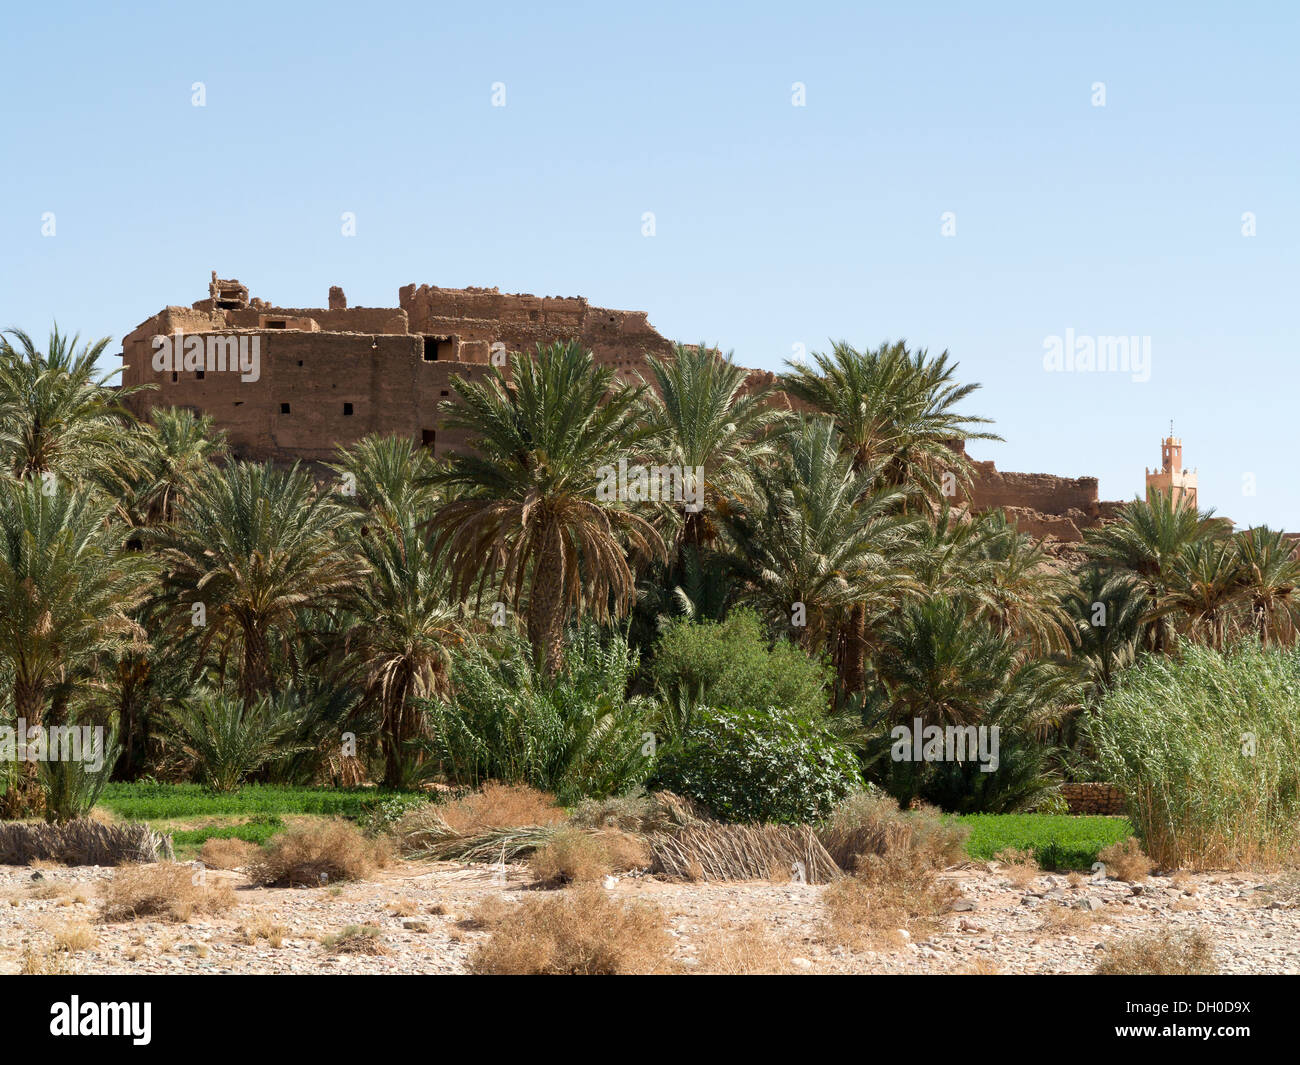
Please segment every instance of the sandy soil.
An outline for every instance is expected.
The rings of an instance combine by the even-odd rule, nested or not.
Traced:
[[[942,973],[970,971],[1009,973],[1090,973],[1114,938],[1147,931],[1202,928],[1211,938],[1221,970],[1230,973],[1300,973],[1300,910],[1294,878],[1232,873],[1150,878],[1142,882],[1069,883],[1063,876],[1042,875],[1019,887],[999,871],[974,864],[945,873],[962,890],[961,910],[943,918],[944,930],[923,941],[883,951],[850,951],[828,935],[820,886],[764,882],[694,884],[666,883],[647,877],[624,877],[606,888],[618,897],[653,902],[662,908],[675,943],[674,960],[689,971],[704,939],[738,921],[759,920],[779,942],[782,966],[796,973]],[[477,904],[492,895],[515,901],[532,891],[524,868],[501,870],[490,866],[400,862],[369,882],[310,889],[254,889],[237,873],[207,872],[235,885],[236,907],[224,914],[175,924],[152,920],[105,924],[98,919],[98,886],[114,874],[108,868],[0,868],[0,972],[22,972],[25,954],[35,954],[72,973],[462,973],[475,944],[486,934],[466,920]],[[377,926],[388,953],[377,956],[331,954],[319,940],[352,924]],[[1044,931],[1044,916],[1056,907],[1087,913],[1064,931]],[[74,943],[73,950],[54,950],[59,939]],[[265,936],[279,926],[279,947]]]

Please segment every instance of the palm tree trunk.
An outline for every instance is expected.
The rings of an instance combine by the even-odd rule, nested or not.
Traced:
[[[244,657],[241,681],[241,695],[247,707],[269,691],[269,651],[264,633],[249,624],[244,627]]]
[[[528,635],[533,648],[535,662],[544,670],[546,676],[553,677],[563,665],[563,629],[565,618],[563,555],[559,526],[552,524],[542,536],[542,546],[534,566],[528,616]]]
[[[111,780],[134,780],[141,774],[149,744],[149,734],[146,706],[150,668],[148,659],[142,654],[128,654],[119,661],[116,669],[118,698],[117,705],[118,726],[123,743],[123,753],[112,775]]]
[[[855,604],[852,608],[849,617],[841,635],[840,683],[843,693],[847,696],[865,689],[866,611],[866,604]]]
[[[681,547],[699,548],[703,545],[705,529],[705,517],[703,512],[683,511],[683,525]],[[679,549],[679,561],[682,553]]]
[[[383,731],[385,761],[384,786],[397,787],[402,783],[402,772],[401,749],[403,740],[401,715],[403,705],[399,704],[386,706],[384,715],[385,727]]]
[[[39,768],[36,762],[24,757],[12,779],[11,786],[3,798],[3,815],[5,819],[14,819],[41,816],[44,811],[44,792],[39,780]],[[35,683],[16,681],[13,690],[13,699],[17,721],[23,721],[28,735],[35,727],[43,724],[42,705],[43,701],[41,689]],[[19,749],[16,754],[21,757],[26,753]]]
[[[419,734],[419,716],[412,703],[416,685],[408,670],[401,684],[391,691],[384,705],[382,738],[385,760],[384,785],[396,788],[406,783],[404,752],[409,742]],[[417,766],[422,760],[422,756],[417,753],[411,756]]]

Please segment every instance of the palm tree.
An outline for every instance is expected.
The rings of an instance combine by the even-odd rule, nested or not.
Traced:
[[[947,351],[932,359],[924,348],[911,353],[901,341],[860,352],[844,342],[835,343],[830,354],[813,353],[814,366],[791,364],[793,370],[783,376],[782,386],[789,395],[834,419],[843,446],[856,471],[875,469],[875,485],[905,492],[898,505],[906,509],[909,497],[919,494],[937,503],[954,496],[958,484],[969,483],[969,462],[961,445],[972,439],[1000,439],[995,435],[975,428],[989,419],[958,413],[955,407],[981,386],[975,384],[958,385]],[[865,682],[863,662],[867,646],[865,614],[860,606],[848,621],[844,636],[846,665],[843,681],[849,691],[861,691]]]
[[[1076,644],[1072,657],[1075,670],[1094,690],[1109,688],[1117,673],[1135,660],[1146,613],[1146,595],[1138,578],[1130,572],[1088,565],[1079,574],[1075,585],[1063,600],[1063,607],[1073,622]]]
[[[1173,610],[1172,591],[1177,580],[1180,561],[1189,547],[1198,542],[1222,539],[1231,534],[1224,522],[1213,519],[1213,511],[1202,511],[1182,497],[1175,500],[1171,495],[1152,489],[1145,500],[1133,500],[1122,507],[1117,520],[1085,532],[1085,548],[1091,560],[1104,568],[1118,569],[1133,574],[1140,582],[1147,600],[1144,641],[1152,651],[1171,651],[1175,640],[1175,629],[1170,615]]]
[[[878,731],[876,739],[867,746],[866,760],[901,802],[918,795],[947,809],[1007,811],[1024,808],[1055,783],[1048,747],[1034,738],[1043,730],[1058,723],[1067,709],[1078,704],[1071,676],[1052,661],[1027,657],[1009,636],[995,632],[988,622],[974,617],[956,600],[939,597],[908,604],[888,620],[873,666],[875,683],[867,690],[866,716]],[[899,741],[890,725],[904,724],[912,729],[917,718],[924,726],[998,729],[997,772],[984,772],[969,753],[965,760],[895,761],[892,750]]]
[[[177,507],[176,520],[153,535],[167,573],[161,595],[178,630],[196,635],[200,665],[211,647],[221,648],[223,665],[228,652],[237,647],[241,654],[240,691],[246,705],[272,692],[271,641],[276,633],[288,645],[295,636],[295,617],[299,612],[334,606],[363,576],[362,564],[341,549],[339,537],[352,518],[315,487],[309,475],[296,464],[290,470],[239,462],[205,471]]]
[[[437,502],[437,495],[431,485],[437,467],[431,449],[417,446],[410,438],[370,434],[348,448],[340,448],[340,460],[329,467],[338,474],[338,491],[344,501],[370,514],[401,515],[413,511],[427,517]]]
[[[552,677],[563,663],[563,627],[571,609],[585,607],[601,622],[626,612],[634,600],[635,582],[623,545],[644,557],[663,557],[663,542],[653,526],[622,499],[601,500],[599,490],[608,475],[649,433],[639,422],[643,388],[616,387],[612,368],[596,367],[591,353],[570,342],[537,348],[534,356],[512,354],[508,377],[495,367],[482,383],[459,381],[454,402],[442,404],[446,425],[467,432],[475,453],[454,453],[435,481],[460,493],[437,509],[431,522],[437,552],[445,552],[453,576],[452,595],[458,599],[500,577],[503,596],[511,596],[517,611],[526,592],[528,636],[539,664]]]
[[[30,728],[47,723],[47,709],[57,692],[64,701],[68,688],[96,658],[142,635],[129,615],[141,598],[150,563],[145,557],[122,550],[127,528],[111,520],[111,505],[89,493],[72,493],[59,482],[51,487],[34,478],[22,482],[0,477],[0,664],[12,683],[13,714]],[[42,805],[35,762],[24,762],[25,775],[4,798],[6,816],[17,817],[39,812]],[[49,724],[61,724],[55,704]]]
[[[452,648],[462,642],[456,610],[449,601],[446,569],[421,530],[422,519],[409,509],[388,512],[390,523],[352,541],[367,565],[368,573],[345,600],[354,621],[344,637],[346,646],[359,667],[366,699],[381,712],[386,785],[403,785],[403,756],[410,741],[421,735],[423,720],[416,701],[448,696]]]
[[[1215,539],[1198,541],[1188,545],[1178,558],[1169,597],[1171,607],[1180,611],[1186,619],[1186,631],[1195,638],[1203,638],[1214,650],[1223,651],[1233,608],[1243,597],[1242,563],[1237,543],[1232,540]]]
[[[928,724],[972,725],[988,719],[1007,702],[1032,708],[1029,723],[1035,726],[1049,723],[1060,708],[1059,698],[1069,684],[1058,672],[1042,671],[1043,660],[1025,658],[1006,635],[995,632],[987,622],[975,619],[956,601],[941,597],[908,604],[889,620],[875,666],[876,676],[889,694],[891,722],[909,722],[918,716]]]
[[[972,516],[962,508],[955,508],[944,499],[934,510],[930,521],[918,523],[913,534],[915,553],[913,564],[914,575],[931,596],[952,595],[984,579],[983,572],[989,562],[983,546],[986,530],[984,514]]]
[[[809,649],[832,639],[850,610],[860,608],[867,617],[878,617],[895,608],[902,596],[916,587],[904,571],[907,527],[898,510],[899,491],[878,487],[881,473],[875,465],[856,472],[829,417],[805,417],[783,439],[782,451],[771,465],[755,470],[755,498],[727,516],[727,527],[738,551],[736,566],[748,592],[770,618],[780,618],[796,642]],[[841,671],[846,665],[842,647],[835,648]]]
[[[722,622],[736,598],[733,561],[728,549],[698,549],[687,547],[682,550],[679,562],[654,562],[644,568],[638,585],[636,606],[629,624],[629,637],[634,647],[649,653],[667,624],[674,619],[683,618],[698,622]]]
[[[947,597],[964,605],[973,615],[989,621],[995,630],[1020,640],[1023,652],[1039,655],[1069,647],[1073,624],[1060,603],[1070,586],[1068,575],[1039,542],[1015,529],[1000,510],[972,516],[963,510],[954,509],[945,501],[935,510],[932,522],[920,524],[914,543],[914,572],[931,597]]]
[[[1237,535],[1243,594],[1250,607],[1250,623],[1265,648],[1272,643],[1288,645],[1295,641],[1300,622],[1300,562],[1296,557],[1296,541],[1285,533],[1260,526]]]
[[[199,476],[225,454],[224,433],[216,428],[210,415],[197,415],[189,409],[155,407],[150,413],[150,422],[141,434],[135,476],[129,490],[132,519],[138,525],[155,526],[171,522],[174,518],[178,502]]]
[[[724,357],[702,344],[692,347],[678,344],[669,358],[648,358],[655,388],[647,395],[648,421],[653,434],[647,446],[658,462],[685,470],[703,470],[703,478],[696,510],[683,501],[672,504],[677,520],[678,562],[683,548],[709,546],[718,538],[717,512],[748,493],[752,467],[773,453],[771,434],[783,421],[786,413],[771,405],[772,385],[760,383],[750,388],[748,371],[735,365],[730,354]]]
[[[169,707],[167,724],[168,738],[193,765],[194,774],[211,790],[219,793],[236,791],[248,777],[270,762],[284,759],[298,752],[302,745],[295,741],[302,724],[300,707],[288,700],[278,701],[267,695],[251,704],[218,692],[199,691]]]
[[[980,532],[976,544],[982,565],[969,581],[966,596],[975,606],[978,615],[989,620],[995,631],[1009,635],[1021,642],[1024,650],[1035,657],[1070,647],[1073,624],[1060,603],[1071,587],[1068,571],[1050,555],[1047,549],[1030,535],[1018,532],[1000,510],[981,515],[974,523]]]
[[[156,528],[174,520],[178,503],[200,476],[225,455],[224,434],[215,428],[212,417],[196,414],[188,408],[154,407],[149,420],[128,436],[129,458],[101,468],[94,480],[108,496],[117,500],[116,512],[133,530],[126,543],[130,550],[142,548],[140,529]],[[134,779],[144,771],[145,760],[159,735],[154,727],[161,698],[160,688],[173,684],[178,675],[175,650],[149,639],[126,646],[103,670],[103,692],[116,717],[123,749],[114,775],[119,779]],[[134,615],[135,622],[152,635],[157,634],[165,613],[156,602],[144,604]]]
[[[105,382],[119,371],[96,375],[95,362],[108,346],[108,337],[77,349],[78,336],[62,335],[55,326],[44,354],[26,333],[12,328],[0,335],[0,467],[20,478],[47,474],[79,484],[110,472],[120,474],[132,465],[134,431],[131,417],[119,406],[121,399],[135,389],[110,389]]]
[[[844,342],[835,343],[830,354],[813,353],[814,367],[793,364],[781,383],[788,394],[833,418],[856,470],[878,467],[882,481],[891,488],[916,487],[936,503],[952,493],[944,492],[943,474],[954,473],[960,481],[969,478],[969,461],[956,445],[974,439],[997,440],[1001,437],[974,428],[990,419],[957,413],[955,407],[981,386],[975,383],[960,385],[955,380],[956,363],[950,363],[947,351],[932,359],[924,348],[910,353],[903,341],[860,352]]]

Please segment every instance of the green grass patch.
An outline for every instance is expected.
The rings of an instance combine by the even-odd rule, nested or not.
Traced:
[[[214,793],[197,784],[137,783],[109,783],[97,803],[121,819],[150,821],[229,816],[313,815],[365,821],[394,806],[425,801],[423,793],[402,792],[373,788],[314,788],[261,785],[247,785],[233,793]]]
[[[1098,852],[1133,835],[1129,820],[1123,817],[1028,814],[972,814],[956,818],[972,830],[965,849],[973,860],[988,860],[1007,847],[1032,851],[1037,862],[1043,869],[1088,870],[1098,859]]]
[[[347,789],[248,785],[231,794],[215,794],[196,784],[144,783],[109,783],[98,803],[123,820],[163,821],[212,819],[216,823],[180,830],[168,828],[178,849],[188,852],[212,838],[236,838],[260,845],[285,828],[284,816],[345,817],[373,827],[395,820],[403,810],[429,800],[425,793],[368,788]],[[971,829],[966,851],[973,860],[987,860],[1006,847],[1030,850],[1043,869],[1091,869],[1099,851],[1133,834],[1126,817],[1046,815],[1042,814],[972,814],[955,818]],[[219,823],[222,818],[240,818],[239,823]]]
[[[277,815],[257,815],[248,821],[230,825],[212,825],[197,829],[170,832],[177,847],[197,848],[210,839],[240,839],[260,846],[277,833],[285,830],[287,826],[283,819]]]

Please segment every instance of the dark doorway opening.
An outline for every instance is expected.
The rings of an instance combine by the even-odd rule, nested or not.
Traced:
[[[452,337],[441,336],[423,335],[423,359],[430,362],[451,360],[454,355],[454,341]]]

